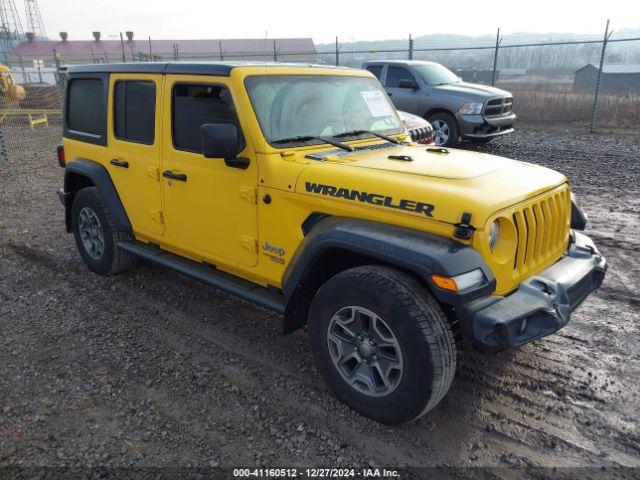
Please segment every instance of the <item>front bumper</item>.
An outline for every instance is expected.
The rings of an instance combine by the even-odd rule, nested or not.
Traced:
[[[456,115],[461,137],[468,140],[483,140],[497,137],[514,132],[513,126],[517,118],[515,114],[511,114],[497,117],[489,117],[482,115]]]
[[[521,283],[519,290],[508,296],[490,296],[456,306],[456,312],[460,323],[462,334],[481,350],[489,352],[522,345],[555,332],[567,324],[571,313],[587,296],[601,285],[607,269],[606,260],[598,251],[591,239],[583,234],[573,231],[573,241],[564,257],[547,269]]]

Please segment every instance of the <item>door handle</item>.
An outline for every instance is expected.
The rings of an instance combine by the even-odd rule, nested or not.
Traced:
[[[389,92],[387,92],[388,96],[391,97],[393,96],[393,94]]]
[[[129,163],[127,161],[123,160],[116,159],[112,159],[110,162],[110,164],[118,167],[127,168],[129,167]]]
[[[169,179],[186,182],[187,180],[187,175],[185,174],[179,173],[175,173],[169,170],[163,172],[162,176]]]

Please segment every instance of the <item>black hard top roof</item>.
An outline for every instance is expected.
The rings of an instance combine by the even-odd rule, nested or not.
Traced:
[[[162,73],[185,74],[200,74],[209,75],[228,76],[233,68],[248,66],[291,67],[341,68],[329,65],[322,65],[298,63],[287,63],[265,62],[254,61],[252,62],[211,62],[143,62],[95,64],[70,65],[67,69],[67,74],[104,73]]]

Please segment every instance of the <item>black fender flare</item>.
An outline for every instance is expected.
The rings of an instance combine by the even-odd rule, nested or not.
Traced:
[[[108,171],[104,166],[92,160],[81,158],[76,158],[66,164],[65,168],[64,187],[65,209],[65,216],[67,231],[71,232],[71,209],[74,196],[77,190],[76,180],[78,176],[84,177],[99,190],[107,210],[115,226],[119,231],[126,232],[132,232],[132,227],[130,221]]]
[[[377,262],[395,267],[414,275],[425,283],[440,302],[451,305],[463,303],[489,295],[495,290],[496,282],[493,273],[482,257],[475,249],[452,239],[413,229],[371,221],[342,217],[324,217],[313,225],[294,254],[283,276],[282,289],[288,304],[285,310],[285,333],[292,331],[305,324],[309,306],[316,289],[308,287],[316,263],[322,260],[322,255],[336,249],[367,257]],[[468,272],[480,268],[487,279],[486,283],[474,289],[459,293],[447,292],[435,286],[429,275],[436,274],[452,276]]]

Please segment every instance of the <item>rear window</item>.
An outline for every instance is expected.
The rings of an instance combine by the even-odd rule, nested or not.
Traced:
[[[155,122],[156,88],[154,82],[134,80],[130,81],[119,81],[115,83],[114,90],[114,134],[117,139],[148,144],[154,144]]]
[[[378,80],[380,80],[382,72],[383,66],[379,65],[370,65],[372,66],[367,66],[367,70],[375,75]]]
[[[100,136],[104,135],[104,113],[103,109],[104,101],[104,92],[102,79],[94,78],[80,78],[71,80],[67,92],[67,126],[69,130]]]

